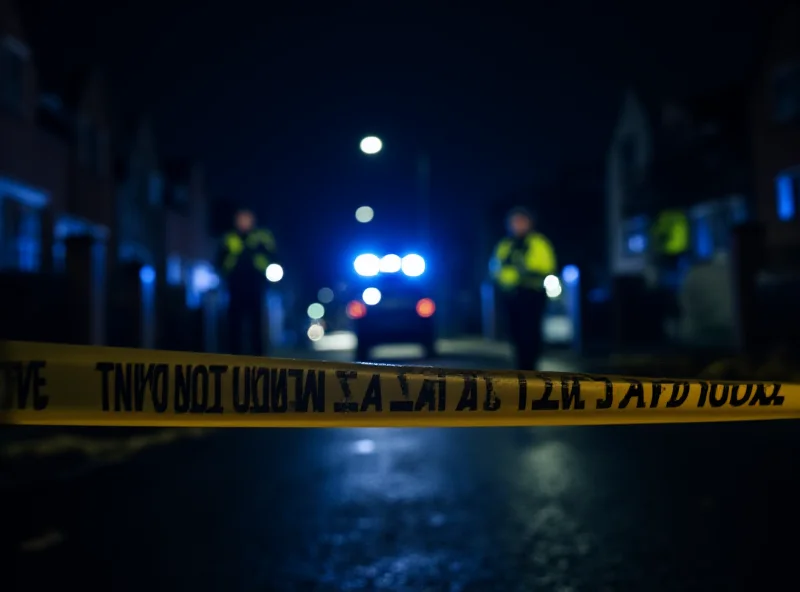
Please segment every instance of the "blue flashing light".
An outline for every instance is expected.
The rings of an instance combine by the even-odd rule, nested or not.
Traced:
[[[380,271],[380,260],[375,254],[361,254],[354,261],[354,268],[357,274],[364,277],[375,277]]]
[[[420,255],[414,254],[409,254],[402,258],[401,265],[402,272],[407,276],[412,277],[417,277],[423,274],[426,267],[424,259]]]
[[[398,255],[394,254],[388,254],[381,258],[380,263],[380,271],[383,273],[396,273],[401,270],[402,266],[402,260]]]

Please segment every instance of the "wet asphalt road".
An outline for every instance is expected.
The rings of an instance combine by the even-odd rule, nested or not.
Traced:
[[[226,430],[145,449],[130,460],[60,480],[2,491],[2,590],[34,590],[70,587],[110,590],[276,591],[397,590],[489,591],[724,590],[794,589],[798,582],[797,557],[800,440],[796,421],[759,424],[516,429],[342,430]]]

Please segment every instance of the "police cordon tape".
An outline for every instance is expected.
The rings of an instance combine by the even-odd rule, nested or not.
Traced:
[[[773,382],[743,383],[690,380],[651,379],[558,373],[463,371],[424,367],[337,363],[193,353],[0,341],[0,424],[182,427],[457,427],[621,424],[734,421],[800,418],[800,385]]]

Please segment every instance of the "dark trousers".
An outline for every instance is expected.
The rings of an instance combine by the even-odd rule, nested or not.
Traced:
[[[507,295],[505,301],[509,324],[509,330],[511,342],[515,355],[517,369],[534,371],[542,354],[543,344],[542,331],[544,314],[547,302],[547,297],[544,291],[525,289],[520,289]]]
[[[263,331],[264,309],[264,296],[262,290],[252,289],[230,289],[229,294],[229,301],[227,314],[230,354],[246,354],[259,356],[267,354],[264,347]]]

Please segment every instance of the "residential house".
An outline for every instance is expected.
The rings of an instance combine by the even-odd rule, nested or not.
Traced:
[[[185,159],[167,160],[163,165],[163,171],[165,183],[164,200],[165,200],[167,237],[166,243],[168,284],[175,285],[182,283],[186,288],[185,300],[191,309],[200,305],[199,298],[215,281],[211,278],[197,279],[211,270],[215,249],[215,241],[210,237],[209,200],[204,174],[199,164]]]
[[[752,118],[753,160],[755,179],[755,216],[766,228],[765,236],[768,247],[781,249],[796,262],[800,247],[800,39],[797,34],[800,23],[800,6],[793,2],[786,2],[774,18],[761,53],[753,86]]]
[[[663,322],[678,305],[676,298],[681,289],[682,276],[661,274],[649,248],[650,230],[660,212],[667,210],[681,210],[687,218],[690,230],[688,254],[694,265],[709,265],[712,260],[724,257],[731,247],[732,229],[746,220],[752,207],[751,145],[748,129],[748,86],[736,84],[686,100],[654,100],[643,93],[630,91],[626,94],[618,123],[613,133],[607,161],[606,213],[609,270],[613,279],[614,335],[619,347],[648,343],[652,345],[698,332],[697,328],[686,329],[684,319],[667,328]],[[728,309],[732,290],[717,285],[715,295],[717,310]],[[721,320],[720,339],[732,330],[732,318]]]
[[[147,120],[138,121],[128,141],[112,145],[112,136],[119,140],[127,134],[112,134],[112,117],[101,78],[93,71],[77,72],[49,87],[40,81],[18,17],[10,0],[0,0],[0,290],[7,296],[0,313],[2,336],[8,338],[133,346],[203,348],[203,294],[218,283],[211,266],[212,246],[208,231],[207,197],[200,168],[188,162],[162,162],[158,157],[152,130]],[[115,147],[122,157],[114,160]]]
[[[795,312],[800,283],[800,40],[796,34],[800,25],[800,6],[787,0],[778,6],[766,28],[754,78],[751,115],[755,190],[754,195],[757,227],[748,235],[741,263],[742,270],[737,286],[741,293],[739,299],[741,322],[739,340],[744,346],[765,349],[775,347],[776,342],[800,344],[800,320]]]
[[[214,347],[217,308],[205,302],[205,295],[219,286],[219,279],[214,270],[215,243],[210,234],[210,202],[203,172],[198,163],[184,159],[171,159],[163,163],[165,221],[166,229],[165,251],[167,256],[166,261],[167,294],[165,304],[168,315],[165,321],[165,334],[170,336],[169,346],[184,349],[193,349]]]
[[[109,259],[106,252],[106,242],[113,232],[113,182],[110,176],[110,141],[107,112],[100,80],[96,77],[74,78],[59,99],[42,92],[31,50],[27,44],[17,12],[11,0],[0,0],[0,260],[3,272],[3,292],[14,300],[2,311],[2,325],[7,335],[28,338],[66,339],[77,342],[101,343],[105,341],[105,289]],[[63,295],[56,302],[51,296],[56,293]],[[39,323],[29,321],[35,313]],[[67,306],[69,316],[60,309]]]
[[[38,104],[37,75],[32,56],[13,5],[7,0],[0,0],[0,114],[0,263],[4,270],[23,271],[34,271],[50,268],[49,248],[52,244],[52,236],[45,230],[52,226],[53,210],[63,210],[67,200],[68,158],[67,147],[37,125]]]
[[[684,315],[694,318],[687,335],[693,339],[716,332],[719,342],[737,342],[741,348],[759,339],[773,340],[787,331],[800,282],[797,278],[800,253],[800,43],[795,33],[800,25],[800,8],[795,2],[783,2],[765,16],[755,67],[746,70],[740,83],[685,101],[653,101],[642,93],[628,92],[609,149],[607,165],[607,222],[609,237],[609,269],[617,279],[618,324],[633,328],[632,333],[659,333],[654,328],[643,330],[654,307],[643,287],[648,269],[648,230],[655,214],[666,208],[679,208],[688,214],[691,224],[693,266],[684,286],[672,286],[680,292]],[[648,302],[640,318],[633,314],[635,301]],[[794,282],[786,280],[787,274],[796,276]],[[713,317],[714,330],[707,326]],[[785,275],[779,282],[776,273]]]
[[[164,181],[157,154],[153,129],[149,121],[143,118],[134,123],[130,137],[116,163],[116,214],[118,230],[114,247],[119,262],[110,296],[113,304],[111,338],[114,345],[156,347],[158,343],[158,325],[161,297],[166,285],[166,219],[164,205]]]
[[[115,254],[111,246],[115,229],[115,182],[112,163],[111,126],[111,115],[102,78],[96,72],[85,70],[72,73],[64,83],[54,88],[54,92],[40,94],[40,110],[39,125],[58,137],[67,148],[68,172],[66,202],[63,208],[55,212],[53,261],[55,271],[67,273],[70,282],[88,282],[88,297],[73,304],[76,308],[75,322],[82,323],[85,309],[90,329],[89,335],[79,340],[102,345],[107,342],[107,295],[110,271],[116,265]],[[77,286],[78,293],[82,293],[84,288]],[[75,252],[69,250],[73,245]]]
[[[135,125],[125,156],[119,159],[117,170],[117,214],[119,230],[116,248],[121,265],[117,271],[119,289],[114,294],[117,311],[116,338],[119,344],[176,349],[196,349],[210,346],[202,338],[208,312],[203,306],[204,294],[219,284],[212,264],[213,248],[208,227],[208,198],[202,171],[197,164],[186,160],[163,160],[158,157],[152,125],[145,118]]]
[[[618,121],[613,132],[607,160],[606,189],[606,217],[609,267],[612,275],[643,274],[645,263],[643,238],[646,234],[646,221],[636,215],[628,215],[635,187],[653,160],[654,146],[654,132],[659,122],[650,109],[646,107],[640,94],[630,90],[625,95]]]
[[[649,230],[659,212],[668,208],[682,209],[689,217],[692,231],[691,250],[696,259],[709,259],[718,249],[727,249],[730,228],[747,217],[748,197],[751,193],[750,168],[750,146],[747,127],[747,94],[745,85],[734,85],[709,94],[683,101],[653,101],[631,90],[626,94],[618,123],[613,133],[607,161],[606,192],[606,221],[609,247],[608,258],[611,274],[617,276],[643,276],[648,264]]]

